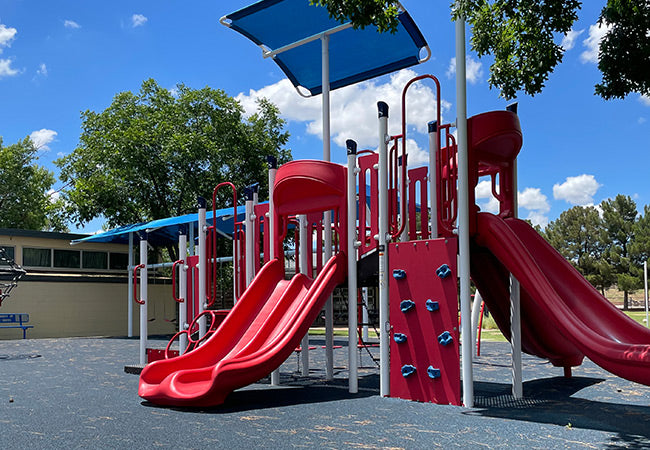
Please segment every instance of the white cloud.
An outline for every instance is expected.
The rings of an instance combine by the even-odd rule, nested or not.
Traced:
[[[650,96],[644,95],[640,95],[639,100],[642,103],[647,106],[650,106]]]
[[[141,14],[133,14],[131,18],[132,26],[133,28],[144,25],[148,20],[149,19],[145,16]]]
[[[544,214],[538,211],[530,211],[526,219],[530,220],[533,225],[537,225],[543,228],[547,226],[549,222],[549,217]]]
[[[48,75],[48,71],[45,63],[41,63],[39,66],[39,68],[37,70],[37,75],[40,75],[45,77]]]
[[[80,25],[76,22],[72,20],[65,20],[64,23],[64,27],[72,29],[77,29],[81,28],[81,25]]]
[[[578,30],[571,29],[563,38],[561,44],[565,51],[571,50],[575,45],[577,39],[584,31],[584,29]]]
[[[482,64],[480,61],[474,60],[469,54],[466,58],[466,75],[467,81],[471,84],[475,84],[480,81],[483,75]],[[456,73],[456,57],[451,58],[449,66],[446,74],[449,78],[453,77]]]
[[[11,59],[0,59],[0,77],[11,76],[17,75],[20,71],[11,67],[12,61]]]
[[[556,200],[564,200],[573,205],[585,206],[586,205],[593,204],[593,197],[601,185],[598,183],[593,175],[584,174],[574,177],[567,177],[564,183],[553,185],[553,195]]]
[[[646,122],[646,118],[644,117],[639,117],[637,121],[640,125],[645,123]]]
[[[48,150],[50,149],[48,145],[54,140],[58,133],[56,131],[47,129],[43,129],[32,132],[30,135],[30,138],[36,148],[44,150]]]
[[[380,100],[386,102],[390,108],[389,133],[393,135],[401,134],[401,98],[403,86],[417,74],[413,71],[406,69],[391,75],[388,83],[380,84],[373,80],[335,90],[331,94],[331,133],[333,142],[344,148],[346,139],[354,139],[360,148],[377,148],[377,110],[376,103]],[[250,90],[248,94],[240,93],[236,98],[242,105],[249,116],[256,111],[256,98],[266,98],[277,105],[285,119],[296,122],[306,122],[306,131],[310,134],[320,137],[322,132],[321,96],[305,98],[298,95],[288,78],[257,90]],[[407,96],[407,132],[412,133],[413,129],[419,133],[427,133],[427,120],[434,120],[436,116],[435,92],[428,84],[416,83],[409,90]],[[411,157],[410,165],[422,158],[423,150],[411,146],[411,139],[407,139],[407,152],[417,154]],[[446,100],[441,100],[442,114],[452,106]]]
[[[60,193],[57,191],[53,189],[49,189],[51,190],[48,190],[47,194],[51,203],[54,203],[59,200],[60,196]]]
[[[606,33],[611,29],[611,25],[608,24],[602,25],[598,23],[589,27],[589,35],[583,42],[584,47],[587,49],[581,53],[580,58],[583,63],[598,63],[599,45]]]
[[[541,191],[539,188],[531,188],[529,187],[524,189],[524,191],[518,193],[518,207],[542,213],[550,212],[550,205],[546,196]]]
[[[477,185],[475,189],[475,194],[476,202],[482,211],[493,213],[498,213],[499,209],[499,203],[497,199],[492,195],[492,184],[490,180],[481,180]],[[482,200],[488,200],[486,201],[480,201]]]
[[[57,156],[58,158],[62,158],[63,157],[67,155],[63,152],[57,152]]]
[[[2,47],[9,47],[11,43],[17,33],[17,29],[8,27],[4,24],[0,24],[0,53],[2,53]]]

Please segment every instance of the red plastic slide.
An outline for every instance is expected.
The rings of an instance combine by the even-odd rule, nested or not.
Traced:
[[[340,253],[330,259],[315,279],[299,274],[288,280],[283,280],[283,270],[280,259],[273,260],[264,266],[216,332],[203,345],[191,352],[176,358],[154,362],[145,367],[140,376],[139,396],[156,404],[178,406],[214,406],[223,403],[227,395],[234,390],[255,382],[267,375],[282,364],[291,354],[316,318],[323,305],[336,286],[345,280],[346,272],[346,253]]]
[[[572,366],[581,364],[582,357],[586,356],[609,372],[632,381],[650,385],[650,331],[621,312],[595,289],[526,222],[516,219],[504,219],[488,213],[478,213],[478,232],[473,241],[472,256],[472,276],[502,331],[509,337],[509,304],[507,272],[511,272],[521,283],[522,333],[522,346],[525,352],[549,359],[557,366]]]

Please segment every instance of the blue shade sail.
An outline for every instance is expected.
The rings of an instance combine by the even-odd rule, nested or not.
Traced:
[[[329,52],[330,70],[330,89],[335,89],[356,83],[418,64],[423,61],[420,56],[422,48],[428,50],[427,42],[406,10],[399,13],[399,25],[396,33],[378,33],[373,25],[363,30],[348,28],[330,34]],[[326,8],[311,6],[308,0],[263,0],[221,18],[221,22],[245,36],[266,51],[274,51],[314,36],[318,36],[342,25],[329,17]],[[274,55],[274,59],[296,88],[301,86],[314,95],[322,93],[321,46],[320,38]]]

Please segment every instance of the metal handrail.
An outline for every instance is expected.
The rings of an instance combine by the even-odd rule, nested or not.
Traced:
[[[183,303],[185,299],[176,295],[177,290],[176,287],[176,272],[177,274],[176,268],[178,264],[185,264],[185,260],[178,260],[173,263],[172,268],[172,295],[174,300],[178,303]],[[181,267],[181,270],[183,270],[183,267]]]
[[[133,297],[135,302],[141,305],[145,305],[145,301],[138,299],[137,290],[137,271],[146,267],[146,265],[144,264],[139,264],[133,268]]]

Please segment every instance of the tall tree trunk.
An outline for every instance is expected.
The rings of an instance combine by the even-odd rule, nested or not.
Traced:
[[[623,310],[626,311],[628,310],[629,306],[628,291],[624,291],[624,295]]]

